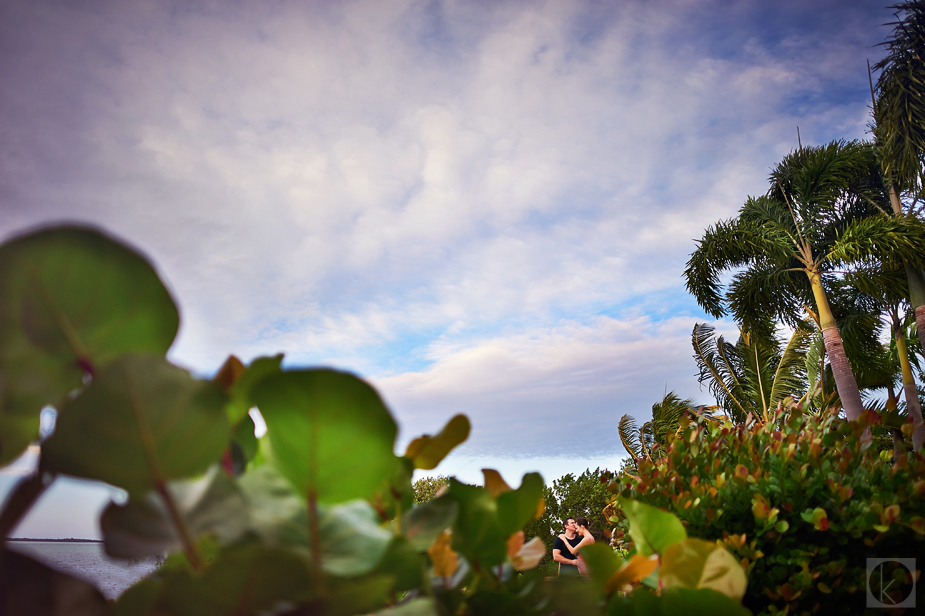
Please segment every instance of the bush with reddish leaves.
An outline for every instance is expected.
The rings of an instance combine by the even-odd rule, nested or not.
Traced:
[[[913,577],[920,576],[925,561],[925,454],[876,452],[863,437],[866,428],[877,425],[879,416],[871,412],[857,422],[849,422],[829,414],[814,416],[795,404],[778,410],[767,424],[752,424],[750,428],[698,417],[684,420],[662,458],[641,462],[638,476],[624,474],[609,485],[611,492],[671,511],[683,521],[690,536],[720,542],[738,556],[748,572],[749,586],[743,603],[755,613],[802,612],[860,613],[867,602],[867,558],[918,558],[914,573],[893,562],[870,577],[872,594],[887,601],[901,599],[911,592]],[[615,502],[604,511],[618,526],[627,524]],[[925,606],[925,580],[918,579],[917,605]],[[881,574],[886,576],[881,585],[889,591],[880,596]],[[911,422],[903,430],[911,432]]]

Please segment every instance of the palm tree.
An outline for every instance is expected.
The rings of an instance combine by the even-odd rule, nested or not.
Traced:
[[[699,383],[707,383],[718,404],[733,422],[742,423],[751,415],[765,422],[769,421],[769,412],[774,409],[788,396],[799,396],[807,390],[806,369],[806,353],[814,331],[808,324],[801,323],[794,331],[782,350],[777,340],[763,341],[742,330],[736,344],[729,343],[721,336],[716,336],[714,328],[706,324],[696,324],[692,332],[692,343],[699,372],[698,379]]]
[[[893,214],[897,216],[916,216],[911,206],[909,213],[904,213],[901,194],[921,197],[925,185],[925,2],[913,1],[894,5],[897,17],[904,12],[904,17],[895,21],[892,35],[884,44],[889,52],[873,69],[881,71],[875,88],[872,87],[874,123],[872,127]],[[925,270],[910,264],[904,264],[910,294],[920,341],[925,348]]]
[[[913,450],[917,451],[925,442],[925,426],[915,378],[913,371],[913,364],[906,338],[906,299],[908,295],[907,280],[898,269],[888,270],[877,268],[864,268],[849,274],[848,279],[862,292],[876,299],[881,312],[885,314],[890,326],[893,339],[891,348],[895,350],[895,358],[898,364],[907,411],[913,419]],[[888,386],[892,390],[892,382],[895,377],[891,373]]]
[[[922,263],[921,245],[925,245],[925,230],[903,218],[889,217],[877,212],[883,192],[872,148],[862,143],[837,141],[824,146],[798,149],[787,156],[771,173],[771,187],[766,196],[747,199],[736,218],[720,222],[706,230],[684,271],[687,288],[707,312],[719,319],[729,311],[745,330],[766,339],[771,337],[773,323],[780,320],[796,328],[806,307],[814,305],[839,397],[849,420],[856,420],[863,411],[860,393],[825,289],[834,267],[877,257],[888,267],[900,259]],[[721,274],[735,272],[727,290],[720,280]]]
[[[678,430],[681,418],[684,414],[693,411],[693,401],[689,399],[681,399],[673,391],[666,393],[661,402],[652,405],[652,419],[639,427],[631,416],[624,414],[618,424],[618,432],[622,443],[627,452],[631,456],[634,468],[638,471],[638,461],[644,459],[653,460],[653,453],[666,448],[670,436]]]

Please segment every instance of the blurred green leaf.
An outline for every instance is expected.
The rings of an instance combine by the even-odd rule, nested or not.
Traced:
[[[315,494],[319,502],[332,504],[358,498],[369,498],[392,474],[396,458],[393,451],[397,429],[394,420],[373,388],[355,376],[330,370],[302,370],[275,374],[264,378],[253,388],[252,396],[266,421],[275,463],[286,477],[305,495]]]
[[[393,470],[391,476],[381,485],[377,489],[374,495],[369,499],[378,512],[383,521],[391,520],[412,508],[414,503],[415,493],[411,481],[414,469],[410,459],[395,456],[392,461]]]
[[[204,534],[212,534],[223,544],[239,538],[246,528],[247,506],[244,496],[235,484],[216,466],[212,466],[205,477],[196,480],[170,482],[167,486],[188,533],[194,541]],[[110,504],[102,514],[100,524],[107,553],[111,556],[127,558],[161,554],[181,548],[181,538],[161,495],[155,492],[150,492],[140,499],[132,499],[124,505]]]
[[[403,515],[401,521],[402,532],[416,549],[420,551],[426,550],[441,533],[452,526],[457,517],[459,506],[455,498],[445,495],[412,508]]]
[[[462,554],[471,562],[483,567],[496,565],[504,562],[507,556],[506,536],[502,533],[498,518],[497,504],[488,491],[481,487],[468,485],[458,482],[455,478],[451,478],[447,494],[457,502],[459,507],[457,518],[453,528],[452,545],[453,549]]]
[[[528,523],[536,517],[539,502],[542,497],[544,484],[542,477],[539,473],[529,473],[524,475],[521,485],[518,489],[502,493],[497,498],[498,517],[502,534],[506,536],[520,530]]]
[[[0,547],[0,613],[12,616],[24,615],[35,616],[104,616],[110,613],[109,606],[99,591],[90,584],[54,570],[28,557]]]
[[[82,377],[125,352],[165,353],[176,335],[179,319],[175,304],[151,265],[140,254],[95,230],[83,228],[53,228],[22,236],[0,246],[0,465],[13,460],[37,434],[39,412],[47,404],[58,406],[72,390],[82,387]]]
[[[688,538],[665,549],[661,554],[661,563],[659,577],[662,588],[680,587],[690,589],[709,588],[740,601],[745,593],[747,582],[745,573],[738,561],[723,547],[711,542],[692,538]]]
[[[203,616],[254,615],[266,612],[282,601],[289,601],[297,604],[311,599],[315,595],[306,564],[298,555],[284,550],[257,546],[250,546],[224,553],[200,575],[185,571],[172,571],[163,577],[151,614],[178,616]],[[126,602],[150,605],[150,596],[138,597],[127,593]],[[123,612],[117,603],[117,612]]]
[[[84,392],[65,406],[59,414],[54,434],[43,445],[42,466],[46,470],[104,481],[125,489],[134,497],[139,497],[169,480],[186,478],[203,472],[220,457],[228,442],[229,432],[223,409],[224,395],[214,383],[197,380],[159,356],[125,355],[103,368]]]
[[[395,583],[393,591],[399,593],[421,587],[424,581],[426,562],[424,557],[405,537],[394,537],[375,569],[376,573],[391,575],[395,577]]]
[[[429,597],[420,597],[374,613],[374,616],[438,616],[440,613],[434,600]]]
[[[341,577],[362,575],[372,571],[385,553],[393,539],[392,533],[379,526],[377,513],[367,501],[358,500],[338,505],[319,505],[322,567],[325,573]],[[271,467],[265,466],[251,471],[241,479],[241,486],[250,504],[250,529],[265,545],[291,549],[297,552],[309,563],[311,556],[307,507],[305,501],[293,491],[292,485]]]
[[[253,360],[241,374],[234,379],[229,389],[229,399],[226,409],[230,425],[236,425],[246,417],[251,407],[255,406],[251,399],[252,389],[260,380],[272,374],[279,373],[283,354],[272,356],[259,357]]]
[[[322,566],[326,574],[343,577],[362,575],[372,571],[385,553],[393,537],[389,531],[379,526],[376,513],[366,501],[360,500],[334,506],[324,506],[320,508],[320,521],[322,541]]]
[[[471,428],[469,420],[465,415],[459,414],[450,419],[443,429],[436,436],[424,435],[413,440],[406,449],[405,457],[410,458],[413,462],[415,468],[423,470],[432,470],[444,459],[449,452],[468,438]]]
[[[694,590],[679,588],[665,589],[660,597],[661,613],[667,616],[695,616],[699,615],[710,616],[750,616],[751,612],[736,601],[717,591],[706,588]]]
[[[588,566],[588,575],[596,591],[600,594],[604,594],[604,589],[607,582],[619,569],[623,563],[623,559],[606,543],[595,543],[582,547],[581,554]]]
[[[618,498],[620,506],[630,523],[629,533],[636,545],[638,551],[646,556],[661,552],[669,546],[687,538],[687,534],[679,519],[673,514],[634,500]]]

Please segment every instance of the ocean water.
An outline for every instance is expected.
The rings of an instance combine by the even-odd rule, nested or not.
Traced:
[[[9,541],[6,545],[10,549],[39,561],[49,567],[91,583],[96,586],[107,599],[115,599],[137,581],[155,569],[157,565],[154,559],[135,562],[109,558],[104,552],[102,543],[92,542],[39,541]]]

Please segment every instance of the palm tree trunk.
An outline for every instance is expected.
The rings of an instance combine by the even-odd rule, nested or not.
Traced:
[[[915,315],[917,329],[922,348],[925,349],[925,271],[905,264],[905,266],[910,296],[910,301],[913,307]],[[889,196],[894,215],[897,216],[903,216],[902,204],[895,189],[892,185],[889,188]]]
[[[913,451],[918,451],[925,442],[925,423],[923,419],[922,412],[914,377],[910,365],[905,337],[902,326],[895,312],[892,316],[893,322],[894,337],[896,341],[897,351],[902,372],[903,388],[908,412],[912,418],[914,427],[912,436],[913,446]]]
[[[904,453],[905,453],[904,436],[901,430],[894,428],[890,428],[892,435],[894,446],[894,458],[896,458]],[[892,384],[888,384],[887,387],[888,399],[886,405],[887,410],[893,411],[897,408],[898,401]]]
[[[810,280],[815,300],[825,348],[831,365],[837,390],[848,419],[852,421],[856,420],[863,414],[863,405],[857,383],[844,349],[843,343],[825,293],[818,271],[805,270]]]

